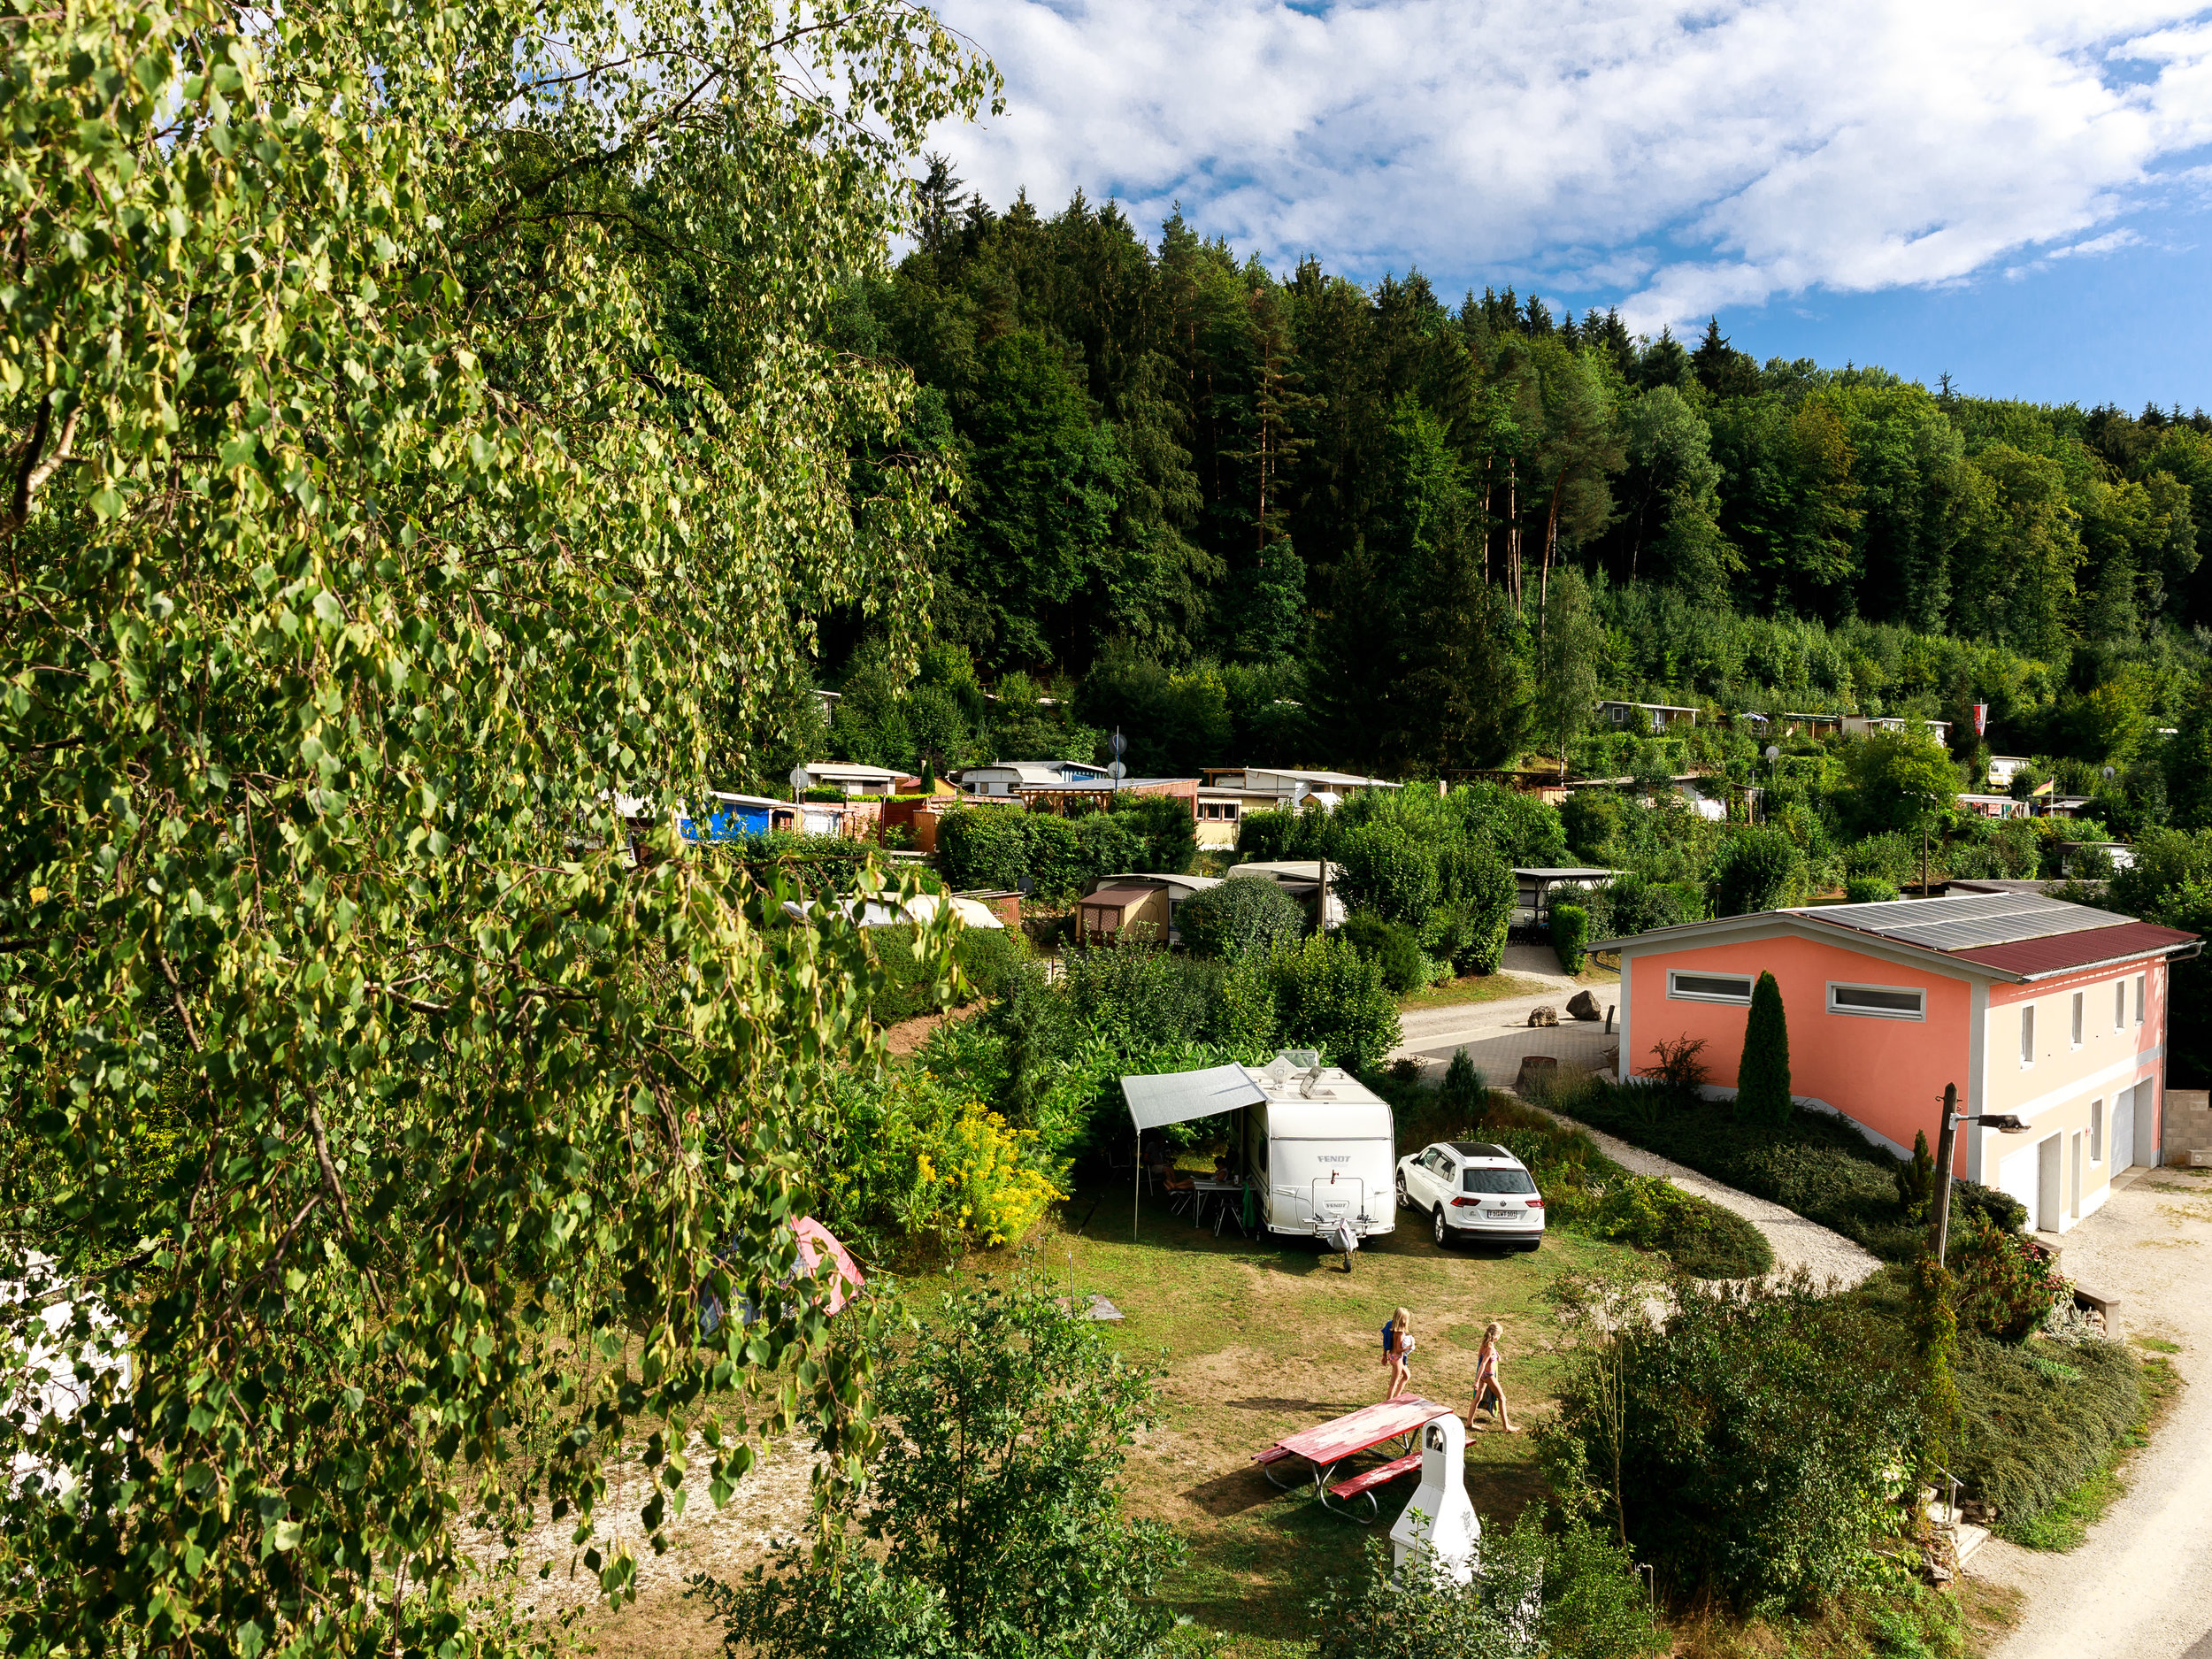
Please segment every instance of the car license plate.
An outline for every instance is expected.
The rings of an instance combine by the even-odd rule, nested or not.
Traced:
[[[1515,1218],[1519,1212],[1506,1210],[1490,1210],[1485,1212],[1487,1218],[1497,1220],[1508,1220]]]

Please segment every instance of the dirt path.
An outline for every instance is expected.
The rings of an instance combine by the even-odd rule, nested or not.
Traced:
[[[1776,1203],[1752,1196],[1555,1111],[1551,1115],[1563,1124],[1587,1133],[1607,1156],[1634,1172],[1663,1177],[1678,1187],[1702,1197],[1749,1220],[1766,1237],[1774,1253],[1777,1273],[1786,1274],[1802,1267],[1816,1279],[1843,1290],[1856,1286],[1881,1266],[1879,1260],[1848,1239]]]
[[[2138,1455],[2127,1474],[2128,1488],[2075,1551],[2063,1555],[2029,1551],[1993,1538],[1968,1563],[1970,1574],[2017,1588],[2024,1596],[2016,1626],[1992,1651],[2001,1659],[2212,1659],[2212,1388],[2200,1386],[2212,1349],[2212,1296],[2206,1295],[2207,1271],[2212,1271],[2212,1179],[2201,1171],[2145,1170],[2062,1241],[2062,1266],[2078,1284],[2120,1301],[2111,1321],[2115,1336],[2152,1338],[2179,1345],[2173,1362],[2186,1386],[2152,1444]]]

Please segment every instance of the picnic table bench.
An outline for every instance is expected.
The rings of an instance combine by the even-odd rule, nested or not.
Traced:
[[[1313,1492],[1325,1507],[1367,1525],[1379,1515],[1374,1489],[1403,1474],[1417,1470],[1421,1463],[1417,1433],[1430,1420],[1451,1414],[1452,1408],[1416,1395],[1370,1406],[1284,1438],[1252,1456],[1270,1482],[1286,1491],[1297,1486],[1277,1477],[1275,1466],[1294,1456],[1307,1460]],[[1357,1455],[1402,1439],[1408,1443],[1405,1451],[1383,1463],[1337,1479],[1338,1468]],[[1349,1505],[1361,1497],[1366,1500],[1367,1514],[1363,1517]]]

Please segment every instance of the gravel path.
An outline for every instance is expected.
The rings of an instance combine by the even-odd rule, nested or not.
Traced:
[[[1663,1177],[1679,1188],[1702,1197],[1749,1220],[1769,1240],[1776,1262],[1776,1273],[1786,1275],[1802,1267],[1817,1281],[1839,1290],[1853,1287],[1872,1274],[1882,1264],[1870,1252],[1838,1233],[1770,1202],[1749,1195],[1558,1112],[1550,1113],[1559,1123],[1588,1134],[1606,1156],[1635,1173]]]
[[[2203,1365],[2212,1352],[2212,1298],[2204,1294],[2212,1239],[2212,1176],[2176,1168],[2140,1171],[2100,1210],[2062,1240],[2062,1268],[2081,1286],[2120,1301],[2110,1315],[2111,1334],[2177,1345],[2172,1362],[2186,1386],[2151,1444],[2137,1455],[2124,1475],[2127,1488],[2076,1550],[2063,1555],[2027,1550],[1992,1538],[1967,1563],[1970,1574],[2016,1586],[2024,1596],[2014,1630],[1993,1647],[1993,1659],[2200,1659],[2212,1655],[2212,1388],[2202,1386]]]

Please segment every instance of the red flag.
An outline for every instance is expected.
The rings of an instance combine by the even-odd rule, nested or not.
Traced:
[[[1974,726],[1978,737],[1986,734],[1987,716],[1989,705],[1985,703],[1978,703],[1973,705]]]

